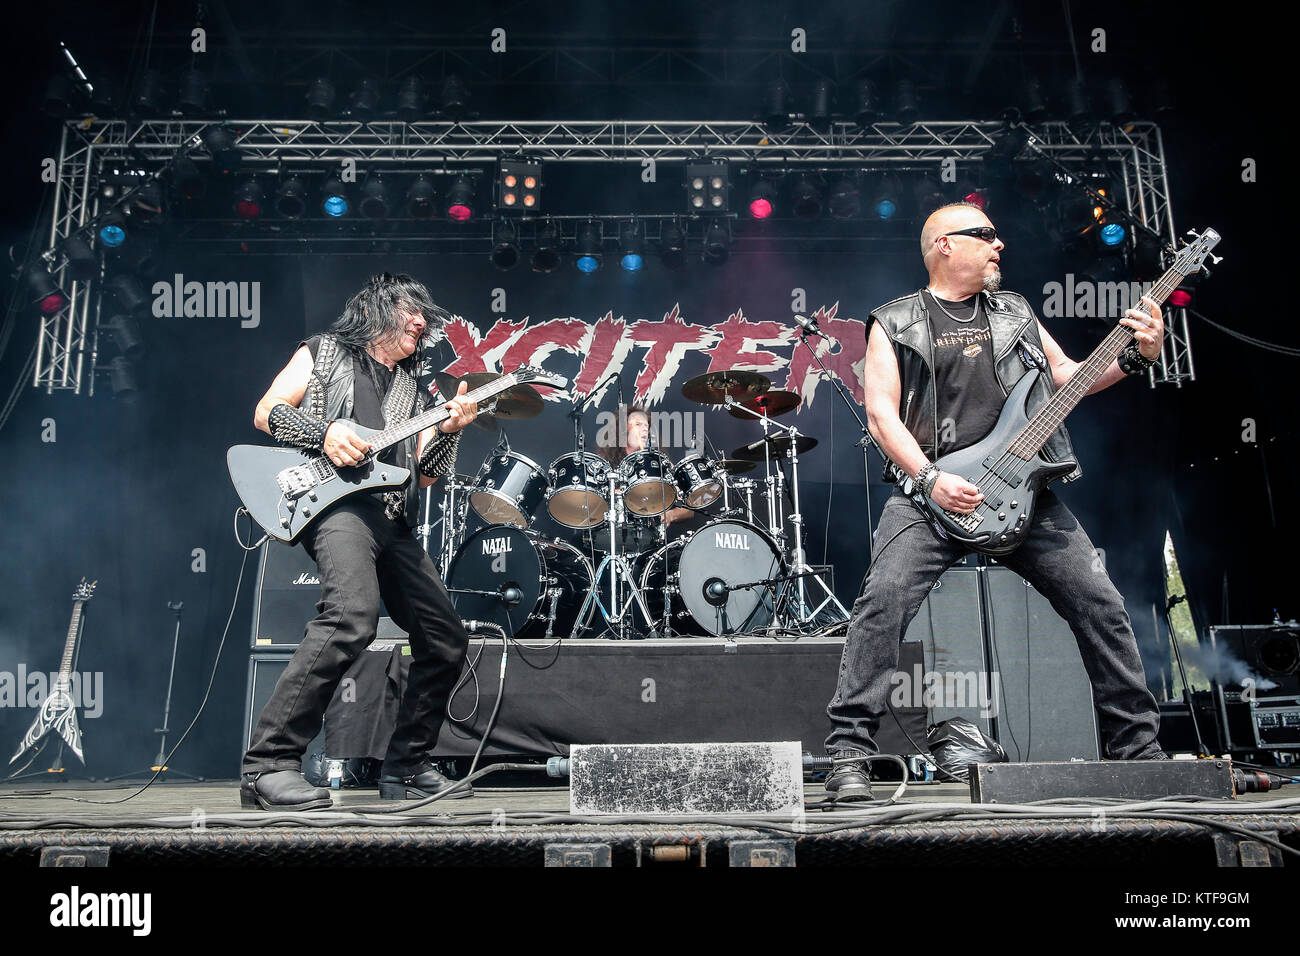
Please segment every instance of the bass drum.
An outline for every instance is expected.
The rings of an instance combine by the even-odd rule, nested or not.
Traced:
[[[477,530],[464,541],[451,562],[445,581],[460,618],[494,622],[515,638],[569,638],[588,625],[592,608],[579,621],[579,612],[593,583],[593,567],[579,550],[562,541],[543,539],[532,533],[507,525],[495,525]]]
[[[782,578],[786,567],[778,549],[767,534],[754,525],[737,521],[716,521],[682,539],[660,548],[649,557],[638,580],[652,613],[662,614],[665,575],[673,607],[672,627],[675,632],[718,636],[757,630],[773,622],[776,601],[782,586],[779,581],[746,588],[737,587]]]

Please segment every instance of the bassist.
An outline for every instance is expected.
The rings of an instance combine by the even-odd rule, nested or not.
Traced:
[[[921,251],[930,281],[926,289],[878,307],[870,316],[865,374],[865,402],[870,431],[889,462],[887,478],[915,488],[944,510],[971,514],[984,498],[981,490],[960,475],[938,471],[932,463],[943,455],[980,441],[995,423],[1008,392],[1030,367],[1042,370],[1028,401],[1033,411],[1070,378],[1079,364],[1068,358],[1035,317],[1023,296],[1001,292],[1000,254],[1005,246],[981,208],[957,203],[934,211],[922,228]],[[866,765],[856,759],[877,753],[874,736],[885,711],[901,640],[926,595],[943,572],[968,552],[941,532],[900,488],[885,503],[876,535],[873,560],[852,612],[835,694],[828,708],[832,729],[825,746],[837,762],[825,785],[836,801],[872,799]],[[1069,510],[1050,490],[1043,489],[1022,545],[999,560],[1031,583],[1068,622],[1078,642],[1092,687],[1105,758],[1157,760],[1166,756],[1156,742],[1158,719],[1155,700],[1148,690],[1131,625],[1120,594],[1096,560],[1096,549]],[[1134,342],[1095,381],[1091,393],[1146,369],[1159,357],[1164,334],[1161,312],[1154,300],[1143,298],[1147,312],[1130,310],[1120,322],[1134,332]],[[1043,456],[1068,467],[1075,455],[1063,426],[1043,443]]]

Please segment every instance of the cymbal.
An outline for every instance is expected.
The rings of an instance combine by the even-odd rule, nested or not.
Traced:
[[[511,421],[534,417],[542,412],[544,404],[540,394],[530,384],[519,384],[496,395],[493,410],[480,412],[475,424],[489,431],[497,431],[496,419]],[[442,373],[436,373],[435,378],[440,393],[446,397],[455,396],[460,383],[464,382],[471,391],[503,377],[499,372],[474,372],[458,378]]]
[[[757,467],[757,462],[735,458],[717,460],[717,466],[728,474],[733,475],[741,474],[752,470]]]
[[[740,370],[725,370],[700,375],[690,379],[682,386],[682,395],[688,399],[702,404],[719,405],[725,404],[727,396],[744,401],[769,390],[772,382],[765,376],[756,372]]]
[[[777,417],[798,407],[800,399],[795,392],[784,390],[769,390],[750,399],[740,402],[739,407],[733,406],[728,408],[729,415],[746,420],[753,420],[753,416],[740,409],[743,408],[759,414],[765,413],[770,417]]]
[[[774,457],[784,457],[788,452],[791,446],[791,440],[789,436],[782,434],[767,437],[733,450],[730,454],[732,458],[736,458],[748,461],[758,462],[764,460],[764,453],[763,446],[765,442],[770,446],[770,454]],[[799,435],[795,446],[797,453],[801,454],[815,447],[819,443],[816,439],[809,436]]]

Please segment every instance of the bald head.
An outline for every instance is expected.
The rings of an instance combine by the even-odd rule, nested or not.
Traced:
[[[935,250],[935,240],[946,233],[959,229],[991,224],[987,217],[979,207],[971,203],[962,202],[945,205],[938,208],[929,216],[923,226],[921,237],[922,254],[928,265],[930,256]]]

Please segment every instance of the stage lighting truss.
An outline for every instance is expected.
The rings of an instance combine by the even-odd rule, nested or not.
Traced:
[[[500,159],[525,155],[536,162],[638,164],[652,158],[662,172],[666,164],[695,164],[724,169],[728,163],[752,164],[758,159],[792,171],[800,167],[844,170],[935,169],[950,158],[960,168],[981,162],[1008,125],[1003,122],[918,122],[909,126],[874,120],[868,125],[835,121],[822,130],[798,121],[775,129],[760,122],[633,121],[549,122],[336,120],[230,119],[218,124],[182,117],[154,119],[80,118],[62,124],[53,215],[46,231],[52,279],[67,294],[68,305],[42,318],[32,384],[43,389],[93,393],[92,367],[99,280],[74,280],[58,247],[70,235],[86,229],[93,248],[104,248],[96,234],[101,220],[117,203],[99,196],[102,164],[142,164],[151,171],[164,167],[184,151],[214,157],[209,174],[235,169],[265,174],[267,184],[282,166],[335,170],[349,158],[362,170],[381,168],[400,176],[494,166]],[[1154,230],[1167,244],[1178,245],[1160,129],[1153,122],[1137,121],[1124,126],[1101,124],[1077,129],[1058,121],[1032,127],[1024,156],[1038,153],[1080,173],[1102,158],[1110,172],[1119,205],[1133,216],[1134,226]],[[1194,377],[1185,309],[1168,308],[1165,353],[1151,380],[1179,384]],[[676,227],[661,223],[657,243],[667,262],[680,257]],[[372,88],[352,98],[353,110],[371,109]],[[872,104],[860,104],[866,120]]]

